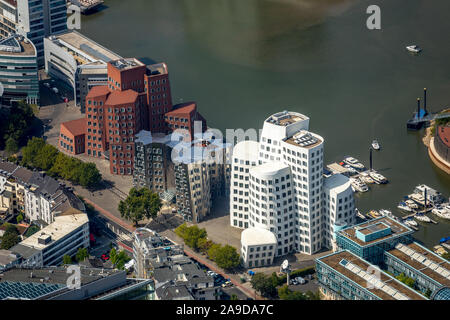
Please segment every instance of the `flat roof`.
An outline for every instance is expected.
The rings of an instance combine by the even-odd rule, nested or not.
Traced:
[[[324,179],[324,188],[329,190],[333,190],[338,193],[344,191],[352,186],[351,185],[349,178],[341,174],[334,174]]]
[[[399,300],[403,299],[420,300],[426,300],[424,297],[378,268],[348,251],[342,251],[316,259],[325,264],[373,294],[383,300]],[[367,273],[369,266],[374,267],[380,271],[380,283],[374,284],[370,289]],[[345,263],[349,263],[346,268]]]
[[[56,216],[55,221],[39,231],[19,243],[19,245],[41,250],[47,247],[70,233],[85,224],[89,222],[87,214],[79,212],[78,214]],[[42,236],[51,236],[51,241],[47,244],[42,244],[37,241]],[[14,251],[14,247],[10,250]]]
[[[340,230],[338,233],[362,246],[369,245],[378,242],[386,240],[386,239],[409,234],[413,233],[414,231],[402,224],[388,217],[385,216],[365,222]],[[381,222],[382,222],[391,228],[391,233],[385,236],[369,241],[365,242],[357,238],[356,234],[356,230],[362,230],[367,227],[379,224]]]
[[[280,126],[287,126],[297,122],[309,119],[309,118],[302,114],[295,112],[287,111],[284,111],[273,114],[264,121],[266,122]]]
[[[388,251],[387,252],[417,270],[444,286],[450,287],[450,263],[444,259],[436,255],[431,251],[421,246],[414,242],[406,245],[405,244],[397,245],[395,248]]]
[[[12,35],[12,36],[0,40],[0,54],[4,56],[25,56],[36,57],[36,50],[34,46],[31,41],[19,35]]]
[[[109,62],[112,66],[121,71],[126,70],[132,69],[137,67],[144,66],[144,64],[142,62],[135,58],[120,58]]]
[[[285,143],[286,142],[290,144],[308,149],[315,147],[319,145],[323,142],[323,138],[317,135],[306,130],[302,130],[289,138],[285,139]]]
[[[110,50],[102,46],[91,39],[90,39],[78,32],[73,30],[69,31],[65,32],[55,35],[50,39],[56,39],[62,41],[71,46],[81,51],[97,60],[100,60],[106,62],[123,58]]]

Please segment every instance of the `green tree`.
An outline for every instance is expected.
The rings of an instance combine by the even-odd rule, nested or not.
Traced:
[[[219,267],[228,270],[235,268],[240,265],[240,257],[235,248],[229,245],[225,245],[224,247],[220,247],[215,253],[214,261],[216,262]]]
[[[42,138],[34,137],[30,140],[28,140],[28,142],[26,146],[22,148],[22,165],[28,167],[38,167],[35,163],[35,159],[40,150],[44,147],[46,143],[45,142]]]
[[[307,300],[307,296],[300,292],[292,291],[286,284],[284,285],[278,289],[278,295],[281,300]]]
[[[47,144],[45,144],[37,153],[33,161],[34,166],[41,169],[46,171],[50,170],[53,166],[56,160],[56,158],[59,153],[59,152],[54,146]]]
[[[230,298],[230,300],[236,301],[234,300],[239,300],[236,294],[232,294]]]
[[[7,223],[4,224],[6,227],[5,231],[1,239],[0,249],[5,249],[7,250],[19,243],[20,241],[19,233],[17,229],[14,225]]]
[[[110,252],[110,260],[113,265],[118,269],[123,270],[125,265],[131,258],[126,254],[124,250],[122,250],[117,253],[116,249],[114,247]]]
[[[17,141],[12,137],[9,137],[6,142],[5,151],[9,154],[13,154],[17,152],[19,148]]]
[[[72,264],[72,260],[70,256],[66,254],[66,255],[63,256],[63,263],[64,265],[71,264]]]
[[[407,285],[408,286],[412,288],[414,288],[415,284],[415,280],[409,277],[407,277],[404,273],[400,273],[396,278],[400,281]]]
[[[257,291],[262,295],[266,297],[272,297],[276,296],[277,292],[276,287],[273,285],[271,277],[268,276],[263,273],[255,273],[252,278],[250,282],[253,288]]]
[[[101,181],[102,177],[99,171],[94,163],[83,163],[78,167],[77,172],[77,174],[80,185],[87,188],[93,188],[97,186]]]
[[[18,224],[22,222],[24,219],[22,214],[19,214],[16,218],[16,220]]]
[[[210,248],[213,244],[213,242],[212,241],[207,239],[208,238],[200,238],[197,243],[197,244],[199,251],[203,253],[207,253]]]
[[[88,251],[87,248],[79,248],[76,254],[76,258],[75,256],[77,262],[81,262],[85,260],[85,259],[89,257]]]
[[[450,253],[447,252],[443,254],[442,257],[447,260],[450,261]]]
[[[111,250],[110,249],[110,253],[109,255],[111,263],[115,264],[117,261],[117,252],[115,248],[113,246]]]
[[[208,252],[208,256],[211,260],[215,261],[218,253],[222,246],[219,244],[213,243],[209,249]]]
[[[137,226],[139,221],[143,219],[144,217],[148,219],[156,217],[162,205],[159,195],[144,187],[139,189],[133,188],[130,191],[128,196],[125,201],[121,200],[118,207],[120,213],[122,217],[126,219],[134,222],[135,226]]]

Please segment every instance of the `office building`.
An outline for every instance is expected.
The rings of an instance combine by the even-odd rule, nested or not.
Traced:
[[[21,266],[37,267],[61,265],[64,255],[74,256],[79,248],[89,248],[89,220],[86,214],[71,207],[54,218],[54,222],[24,240],[10,249],[14,253],[20,256]]]
[[[280,256],[293,252],[313,254],[325,247],[331,248],[335,225],[344,225],[354,223],[355,217],[353,194],[348,179],[340,175],[323,178],[323,168],[324,138],[309,131],[309,118],[297,112],[284,111],[272,115],[265,120],[259,143],[254,141],[243,141],[238,143],[233,150],[230,196],[230,224],[239,228],[254,228],[267,230],[273,233],[277,240],[275,256]]]
[[[69,288],[70,278],[73,274],[73,271],[67,270],[67,266],[63,267],[27,268],[16,267],[0,274],[0,300],[123,300],[144,299],[153,294],[153,284],[151,280],[141,279],[127,279],[125,271],[113,269],[80,268],[80,288]]]
[[[11,105],[11,103],[23,100],[30,104],[39,104],[39,90],[38,75],[37,56],[36,49],[32,42],[20,35],[14,35],[0,40],[0,82],[2,83],[4,90],[1,100],[3,105]]]
[[[62,123],[61,122],[60,129],[60,135],[59,140],[58,147],[68,153],[73,155],[85,153],[85,147],[86,119],[82,118],[78,119]]]
[[[173,162],[171,160],[173,143],[170,135],[166,135],[162,133],[158,133],[152,134],[148,131],[143,130],[135,135],[133,182],[134,186],[139,188],[146,187],[155,192],[161,194],[166,191],[175,189],[175,175]]]
[[[17,2],[17,13],[18,21],[16,27],[16,32],[26,37],[33,42],[37,51],[37,55],[38,65],[41,66],[44,64],[44,38],[64,31],[67,29],[67,8],[65,0],[24,0]]]
[[[320,291],[323,297],[328,300],[427,300],[427,298],[423,295],[399,281],[376,266],[352,253],[346,250],[330,254],[320,258],[316,259],[316,270]]]
[[[107,86],[107,62],[114,60],[121,59],[121,57],[99,44],[76,31],[69,30],[44,38],[45,60],[45,71],[52,77],[62,80],[73,89],[74,94],[75,104],[80,107],[81,113],[85,112],[86,97],[90,89],[96,86]]]
[[[277,240],[274,233],[264,228],[246,228],[241,235],[241,256],[243,259],[245,267],[248,268],[268,266],[272,265],[276,252],[277,244]]]
[[[18,20],[17,13],[17,0],[0,0],[0,37],[6,38],[15,33],[17,25]]]
[[[194,102],[189,102],[185,103],[174,105],[172,111],[165,113],[164,117],[169,132],[177,130],[181,132],[181,130],[186,130],[189,132],[190,140],[194,140],[194,134],[201,134],[207,130],[207,124],[205,119],[197,110],[197,104]],[[199,132],[194,132],[197,130]]]

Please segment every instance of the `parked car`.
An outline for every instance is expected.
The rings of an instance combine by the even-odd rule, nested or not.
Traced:
[[[296,277],[295,280],[297,282],[300,284],[305,284],[306,282],[306,280],[304,278],[300,277]]]
[[[107,261],[109,260],[109,256],[105,254],[102,254],[101,259],[106,262]]]
[[[53,86],[52,91],[57,94],[59,91],[55,86],[54,88]]]
[[[50,84],[46,82],[46,83],[43,84],[45,87],[50,88]]]
[[[290,282],[291,285],[296,285],[299,283],[294,279],[293,278]]]

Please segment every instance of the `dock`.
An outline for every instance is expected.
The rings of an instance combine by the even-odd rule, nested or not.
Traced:
[[[83,14],[85,14],[95,9],[104,3],[104,0],[69,0],[70,3],[80,8],[80,12]]]

